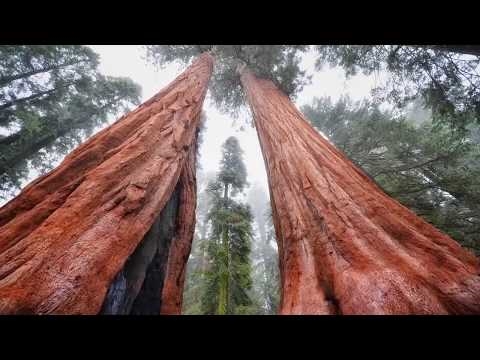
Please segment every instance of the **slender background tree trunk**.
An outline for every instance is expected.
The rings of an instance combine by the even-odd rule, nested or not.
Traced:
[[[477,259],[449,237],[388,196],[343,154],[311,127],[289,99],[269,81],[256,78],[248,69],[241,70],[241,80],[252,111],[266,165],[271,195],[272,210],[279,248],[282,290],[280,314],[455,314],[480,313],[480,267]]]
[[[208,54],[203,54],[181,75],[154,97],[93,137],[75,150],[54,170],[31,183],[15,198],[0,209],[0,313],[16,314],[21,313],[94,314],[99,312],[110,284],[139,244],[170,198],[177,184],[191,147],[199,124],[201,109],[213,67],[213,58]]]

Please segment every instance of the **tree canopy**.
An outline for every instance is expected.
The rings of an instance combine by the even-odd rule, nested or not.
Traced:
[[[375,89],[379,100],[383,101],[388,100],[400,107],[419,97],[423,98],[426,106],[432,109],[433,120],[448,123],[454,128],[464,130],[467,125],[472,122],[480,123],[480,58],[479,54],[463,47],[447,46],[413,46],[391,45],[333,45],[329,46],[316,46],[318,56],[316,66],[318,71],[326,64],[344,67],[347,76],[353,75],[360,71],[368,75],[375,72],[386,71],[389,76],[386,84]]]
[[[168,63],[176,61],[187,63],[201,52],[212,51],[217,59],[210,89],[212,97],[219,109],[225,112],[236,115],[240,106],[244,104],[244,98],[236,68],[241,63],[246,64],[249,68],[260,76],[273,80],[288,96],[294,97],[310,79],[300,67],[301,54],[307,50],[309,46],[301,45],[153,45],[147,47],[147,59],[151,62],[161,66]]]
[[[219,181],[228,188],[231,184],[234,193],[242,191],[247,184],[246,177],[247,176],[244,162],[242,160],[242,151],[236,137],[229,137],[222,146],[222,157],[220,165],[221,165],[218,177]]]

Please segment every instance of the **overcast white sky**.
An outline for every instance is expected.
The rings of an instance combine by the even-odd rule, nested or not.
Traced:
[[[244,152],[244,157],[248,174],[248,180],[251,184],[258,183],[268,192],[266,175],[264,163],[255,129],[245,125],[242,132],[239,125],[248,123],[244,121],[240,121],[234,124],[233,119],[226,115],[221,114],[207,96],[204,107],[207,117],[199,159],[202,170],[206,173],[217,171],[220,158],[221,145],[229,136],[233,135],[237,137]],[[142,46],[122,45],[92,45],[93,50],[100,55],[100,71],[107,75],[129,77],[142,86],[142,100],[147,100],[176,77],[185,67],[177,64],[168,65],[163,69],[158,69],[144,60],[144,50]],[[375,78],[359,75],[347,81],[342,69],[325,69],[319,72],[314,73],[314,64],[315,60],[313,54],[307,54],[303,60],[302,66],[311,74],[313,74],[312,83],[304,88],[297,98],[296,105],[300,106],[311,102],[314,97],[330,96],[334,101],[344,94],[349,94],[353,100],[359,100],[370,95],[370,91],[375,84]]]

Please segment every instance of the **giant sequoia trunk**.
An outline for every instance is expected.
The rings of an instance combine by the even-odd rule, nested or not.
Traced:
[[[60,166],[30,184],[14,199],[0,209],[0,314],[33,313],[86,314],[130,312],[137,313],[149,313],[154,308],[160,311],[160,302],[154,305],[145,299],[159,299],[172,236],[183,232],[175,224],[176,216],[192,216],[185,208],[192,209],[194,198],[185,197],[191,186],[191,158],[202,106],[213,65],[213,57],[204,53],[187,70],[154,97],[90,139],[67,156]]]
[[[240,77],[252,110],[268,174],[273,215],[279,248],[282,287],[281,314],[455,314],[480,313],[480,269],[478,260],[449,237],[388,196],[361,170],[310,126],[288,98],[269,81],[256,78],[250,71],[244,69]]]

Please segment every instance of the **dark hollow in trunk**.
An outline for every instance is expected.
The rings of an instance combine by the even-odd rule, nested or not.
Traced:
[[[179,201],[179,183],[170,199],[145,236],[133,254],[129,257],[122,270],[118,273],[110,286],[103,304],[100,314],[160,314],[161,296],[163,287],[165,270],[171,241],[175,233]]]

